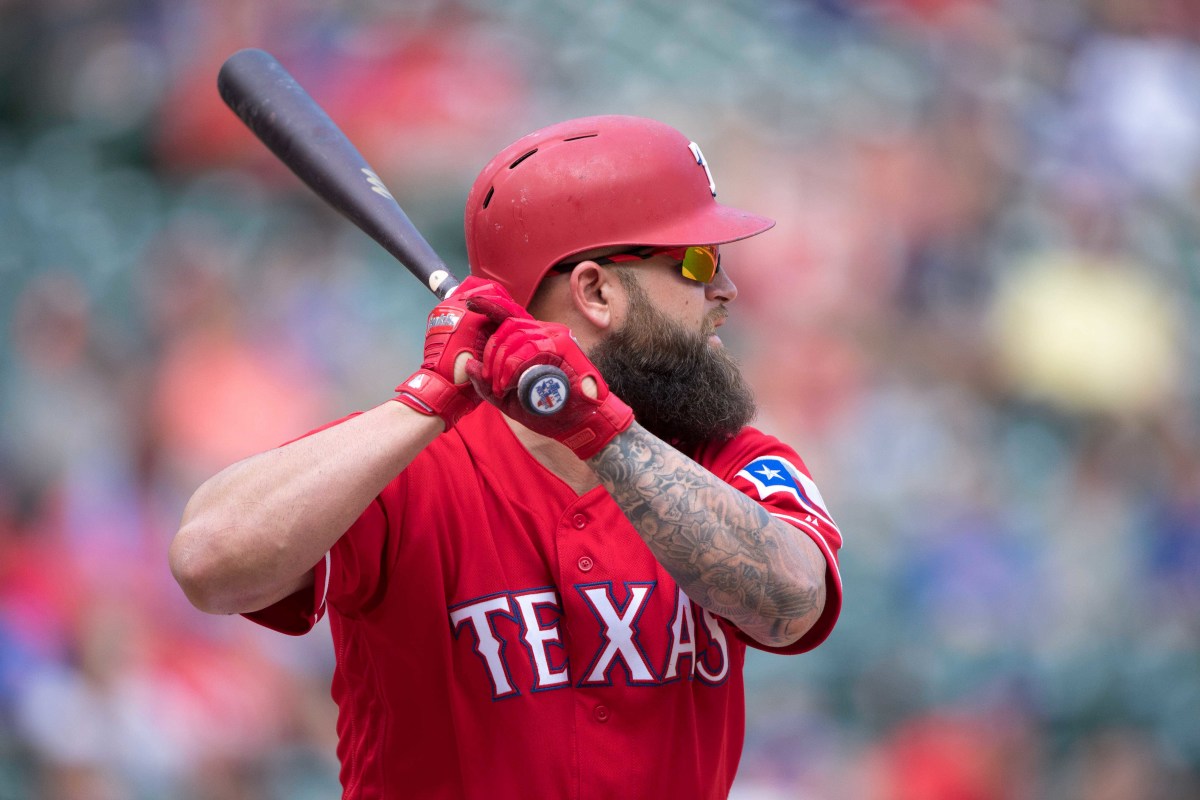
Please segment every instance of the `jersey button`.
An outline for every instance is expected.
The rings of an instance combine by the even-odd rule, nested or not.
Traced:
[[[599,704],[594,707],[593,714],[594,718],[597,722],[606,723],[611,717],[611,712],[604,704]]]
[[[582,514],[575,514],[572,521],[575,528],[581,530],[587,526],[587,517]]]
[[[586,572],[590,571],[594,565],[593,560],[587,556],[582,556],[578,561],[578,566],[581,571]]]

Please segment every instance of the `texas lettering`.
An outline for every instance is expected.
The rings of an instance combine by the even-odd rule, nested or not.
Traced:
[[[567,641],[562,599],[554,587],[499,593],[451,606],[448,617],[455,639],[468,642],[492,686],[493,700],[515,696],[527,691],[540,691],[557,688],[607,686],[621,680],[628,685],[652,685],[695,679],[709,685],[720,685],[728,676],[729,661],[726,635],[715,616],[691,602],[680,588],[665,600],[673,604],[668,624],[647,626],[639,623],[655,599],[656,582],[626,582],[618,599],[612,583],[576,584],[571,588],[599,625],[595,642]],[[517,658],[529,663],[530,682],[519,686],[513,676],[526,672],[514,670]],[[573,663],[568,652],[584,656]],[[666,657],[652,658],[651,652],[664,652]]]

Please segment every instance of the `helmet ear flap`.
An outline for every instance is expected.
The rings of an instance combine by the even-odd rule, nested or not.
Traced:
[[[468,256],[472,273],[502,283],[519,303],[527,306],[541,280],[556,264],[579,252],[610,246],[719,244],[751,236],[773,227],[773,220],[716,203],[713,174],[699,147],[669,125],[645,118],[613,115],[577,119],[544,128],[514,142],[494,157],[478,176],[468,195],[464,220]]]

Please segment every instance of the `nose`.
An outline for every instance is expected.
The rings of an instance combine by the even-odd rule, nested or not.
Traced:
[[[731,302],[737,297],[738,291],[736,286],[729,276],[728,270],[722,267],[717,273],[709,284],[705,288],[706,299],[727,303]]]

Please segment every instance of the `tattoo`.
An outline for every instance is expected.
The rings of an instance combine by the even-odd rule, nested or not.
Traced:
[[[764,508],[635,423],[589,461],[600,480],[661,563],[691,599],[712,612],[726,618],[764,644],[786,644],[796,639],[813,624],[824,605],[824,560],[807,537],[770,515]]]

